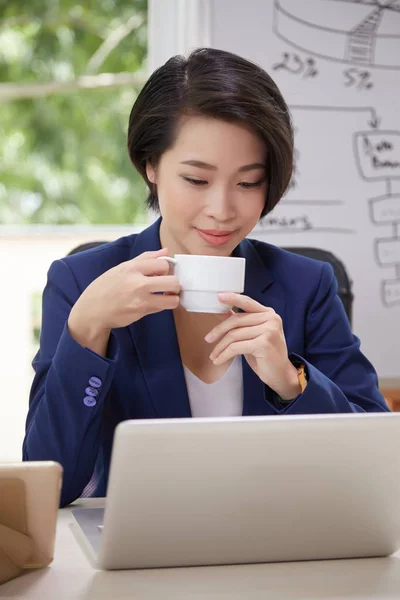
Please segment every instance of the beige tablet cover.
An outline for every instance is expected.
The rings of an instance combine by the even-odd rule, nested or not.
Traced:
[[[36,462],[14,463],[0,465],[0,584],[18,575],[26,568],[46,566],[52,561],[54,553],[55,534],[61,484],[62,468],[58,463],[48,461],[44,462]]]

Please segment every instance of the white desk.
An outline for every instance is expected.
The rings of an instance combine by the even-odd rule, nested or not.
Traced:
[[[269,564],[132,571],[97,571],[91,567],[69,526],[72,520],[69,508],[60,510],[54,563],[48,568],[30,572],[0,586],[0,598],[28,598],[44,600],[98,599],[117,600],[121,599],[168,600],[214,599],[235,600],[297,599],[318,600],[356,599],[360,600],[385,599],[400,599],[400,552],[391,557],[385,558]],[[81,506],[102,506],[102,500],[83,500],[74,504]]]

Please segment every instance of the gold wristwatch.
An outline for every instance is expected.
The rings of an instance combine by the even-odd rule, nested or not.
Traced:
[[[307,380],[306,376],[305,365],[303,364],[299,364],[296,366],[297,370],[298,380],[301,387],[302,394],[307,386]]]

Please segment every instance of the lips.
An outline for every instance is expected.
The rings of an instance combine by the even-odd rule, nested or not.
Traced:
[[[216,230],[204,230],[196,228],[197,233],[199,234],[201,238],[209,244],[213,246],[222,246],[230,239],[234,232],[230,231]]]

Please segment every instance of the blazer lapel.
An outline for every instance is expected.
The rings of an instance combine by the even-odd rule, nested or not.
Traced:
[[[261,259],[252,242],[246,239],[236,248],[233,254],[235,256],[240,256],[246,258],[246,270],[244,294],[250,297],[265,306],[273,308],[282,318],[284,317],[285,299],[284,291],[278,283],[272,278],[270,270],[268,268],[268,263]],[[277,412],[272,408],[273,398],[273,392],[261,381],[248,364],[245,358],[242,357],[244,396],[243,415],[253,415],[274,414]]]
[[[190,406],[172,310],[146,316],[132,324],[128,328],[133,340],[138,358],[154,408],[155,413],[158,418],[175,418],[191,416]],[[136,237],[132,247],[131,259],[147,251],[157,250],[161,248],[159,234],[160,218]]]

